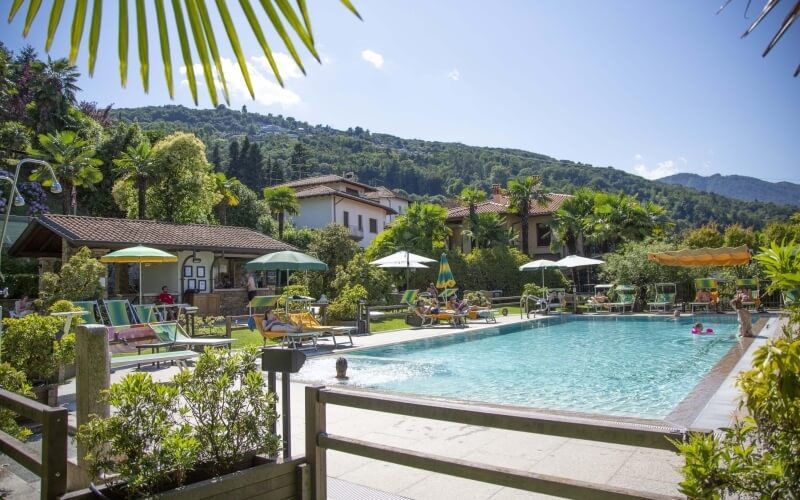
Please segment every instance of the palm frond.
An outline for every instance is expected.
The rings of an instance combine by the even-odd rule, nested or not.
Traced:
[[[225,101],[229,103],[229,93],[217,40],[212,28],[216,20],[208,8],[205,0],[172,0],[172,4],[180,48],[193,101],[197,104],[197,83],[193,68],[192,51],[197,54],[212,103],[217,104],[217,84],[221,85]],[[306,0],[296,0],[296,5],[292,5],[289,0],[260,0],[261,5],[274,31],[283,43],[297,67],[305,74],[306,70],[292,37],[297,38],[316,61],[322,60],[316,48]],[[217,11],[251,97],[255,97],[251,79],[237,29],[225,0],[215,0]],[[167,20],[163,0],[153,0],[165,80],[170,97],[174,99],[174,83]],[[149,91],[149,61],[147,5],[145,0],[135,0],[140,76],[145,92]],[[240,0],[239,4],[251,30],[263,52],[278,83],[284,85],[272,51],[250,0]],[[127,86],[129,27],[128,0],[119,0],[118,37],[118,55],[121,86]],[[88,11],[88,0],[76,0],[71,25],[69,60],[73,65],[77,58],[84,33]],[[93,75],[98,56],[99,42],[102,23],[102,0],[94,0],[90,20],[88,60],[89,74]],[[65,0],[53,0],[46,35],[45,50],[49,52],[62,17]],[[26,38],[33,23],[40,11],[42,0],[29,0],[22,35]],[[25,0],[12,0],[7,21],[12,22],[25,4]],[[343,6],[359,19],[360,15],[350,0],[340,0]]]
[[[793,7],[790,8],[789,12],[784,19],[775,34],[762,54],[762,57],[766,57],[772,49],[780,40],[786,32],[800,15],[800,0],[797,0]],[[764,6],[759,14],[741,36],[743,38],[750,34],[765,18],[779,4],[780,0],[765,0]],[[723,11],[733,0],[726,0],[716,13],[718,14]],[[799,64],[792,76],[796,77],[800,74],[800,66]],[[747,6],[749,7],[749,0]]]

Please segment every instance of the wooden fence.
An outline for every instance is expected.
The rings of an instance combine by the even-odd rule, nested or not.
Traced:
[[[326,427],[326,405],[335,405],[421,418],[530,433],[673,451],[674,447],[667,438],[682,441],[687,437],[684,429],[616,422],[596,421],[584,418],[557,416],[535,416],[502,409],[485,410],[455,403],[434,402],[397,396],[367,395],[324,387],[306,387],[306,458],[309,464],[312,498],[323,499],[327,497],[327,479],[326,450],[334,450],[401,465],[533,492],[570,498],[616,499],[621,498],[675,498],[634,490],[493,466],[372,443],[346,437],[329,434]]]
[[[51,407],[0,388],[0,407],[10,410],[19,415],[42,425],[41,450],[33,450],[26,447],[18,440],[4,432],[0,431],[0,450],[14,460],[41,478],[41,499],[54,499],[66,493],[67,477],[67,421],[68,409],[59,407]]]

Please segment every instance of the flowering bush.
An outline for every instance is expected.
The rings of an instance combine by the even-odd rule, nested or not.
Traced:
[[[25,200],[27,209],[27,216],[36,216],[50,212],[46,203],[47,199],[47,195],[45,189],[37,182],[24,182],[17,185],[17,189]],[[4,214],[8,203],[6,198],[0,198],[0,213]]]

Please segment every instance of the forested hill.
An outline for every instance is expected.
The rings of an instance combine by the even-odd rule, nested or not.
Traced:
[[[219,168],[238,178],[255,189],[298,177],[326,173],[354,172],[362,183],[380,184],[412,194],[434,196],[453,196],[468,184],[477,185],[488,191],[492,183],[506,184],[509,178],[527,175],[540,175],[548,191],[569,193],[580,187],[638,195],[640,200],[651,200],[667,208],[679,227],[699,226],[713,219],[724,226],[735,223],[759,227],[772,220],[784,220],[795,211],[793,207],[759,202],[744,202],[679,186],[647,180],[610,167],[602,168],[515,149],[466,146],[462,144],[403,139],[385,134],[372,133],[359,127],[345,131],[298,121],[288,117],[250,113],[224,108],[202,110],[171,106],[118,109],[113,112],[116,118],[138,122],[143,128],[159,131],[155,135],[180,130],[194,132],[208,145],[208,159]],[[239,159],[236,167],[230,160],[231,155]],[[246,152],[246,169],[241,165]]]
[[[772,183],[751,177],[735,175],[725,176],[717,174],[706,177],[689,173],[681,173],[659,179],[662,182],[689,187],[702,191],[714,193],[741,200],[750,201],[762,201],[800,206],[800,185],[788,182],[782,182]]]

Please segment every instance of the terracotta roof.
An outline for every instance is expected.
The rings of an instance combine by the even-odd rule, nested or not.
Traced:
[[[349,199],[385,210],[389,214],[396,214],[397,212],[391,208],[371,199],[361,196],[354,195],[325,186],[318,186],[311,188],[296,192],[296,198],[301,199],[316,197],[337,196],[343,198]]]
[[[283,186],[293,188],[298,191],[303,190],[310,187],[332,183],[343,182],[351,184],[365,189],[369,191],[375,190],[374,187],[356,181],[350,180],[338,175],[324,175],[322,176],[310,177],[277,185],[271,187]]]
[[[377,186],[373,192],[364,193],[365,197],[373,199],[392,198],[396,198],[406,200],[408,200],[408,197],[398,194],[387,188],[383,186]]]
[[[495,195],[494,199],[477,204],[476,209],[477,214],[486,213],[506,214],[510,213],[508,206],[508,198],[502,195]],[[547,193],[550,198],[550,202],[544,207],[537,205],[532,206],[529,211],[529,215],[533,216],[544,215],[550,215],[560,208],[561,204],[572,195],[553,193]],[[469,216],[469,208],[464,206],[459,206],[448,210],[447,220],[453,220],[462,219]]]
[[[47,214],[34,219],[12,248],[10,252],[30,253],[25,242],[27,237],[33,242],[36,236],[32,234],[45,229],[67,240],[70,244],[109,248],[122,248],[138,244],[170,250],[197,250],[226,251],[233,253],[260,254],[283,250],[296,250],[292,246],[247,228],[216,225],[188,224],[178,224],[155,221]]]

